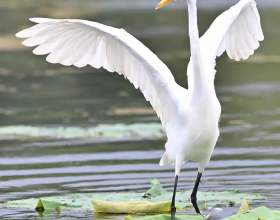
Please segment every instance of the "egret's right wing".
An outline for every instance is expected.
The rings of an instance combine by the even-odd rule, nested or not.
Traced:
[[[18,33],[16,37],[29,38],[22,43],[26,46],[35,46],[39,45],[33,52],[38,55],[48,54],[47,61],[54,63],[60,63],[64,65],[74,65],[78,67],[82,67],[88,64],[96,68],[103,67],[111,72],[115,71],[129,80],[135,87],[140,89],[145,97],[156,111],[161,120],[164,127],[178,116],[178,109],[179,101],[178,94],[187,91],[183,89],[176,83],[172,74],[165,64],[153,53],[139,41],[124,30],[111,27],[94,22],[79,20],[66,19],[62,20],[43,18],[35,18],[30,20],[39,24]]]
[[[259,41],[263,41],[264,37],[261,26],[259,14],[254,0],[240,0],[239,2],[216,18],[210,27],[200,39],[200,46],[203,65],[205,71],[210,80],[214,80],[215,74],[216,57],[222,55],[226,51],[229,57],[238,61],[241,59],[246,59],[253,54],[255,50],[260,46]],[[191,61],[188,68],[189,84],[189,89],[192,89],[192,74]]]

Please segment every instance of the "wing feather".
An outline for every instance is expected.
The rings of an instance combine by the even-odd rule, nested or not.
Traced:
[[[103,25],[98,23],[81,20],[62,20],[42,18],[34,18],[29,20],[39,24],[20,32],[15,36],[28,39],[24,41],[24,45],[29,46],[39,46],[33,50],[33,54],[42,55],[49,54],[46,59],[51,63],[60,63],[67,66],[72,65],[79,67],[90,65],[95,68],[102,67],[111,72],[115,71],[129,80],[135,87],[141,90],[146,100],[150,102],[160,118],[164,127],[177,120],[178,112],[180,105],[179,99],[183,96],[187,99],[189,96],[189,92],[178,85],[175,81],[173,76],[167,66],[159,60],[155,54],[154,54],[139,41],[122,29],[118,29]]]
[[[203,65],[205,71],[210,78],[210,80],[214,80],[215,74],[216,57],[222,55],[225,50],[230,58],[238,61],[242,59],[246,59],[253,54],[256,49],[261,45],[258,43],[264,39],[263,32],[261,26],[260,17],[254,0],[240,0],[239,2],[216,18],[210,27],[200,39],[200,45]],[[192,65],[190,61],[188,69],[188,78],[189,90],[192,90],[193,86],[193,76]]]

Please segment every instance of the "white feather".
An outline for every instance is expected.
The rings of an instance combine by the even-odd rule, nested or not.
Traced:
[[[94,22],[79,20],[61,20],[42,18],[32,18],[30,20],[39,24],[18,33],[17,37],[29,38],[23,42],[27,46],[33,46],[40,45],[32,51],[37,55],[49,54],[46,59],[51,63],[60,63],[67,66],[72,65],[79,67],[90,65],[96,68],[103,67],[111,72],[115,71],[129,80],[136,88],[140,88],[146,100],[149,101],[161,119],[164,127],[169,123],[176,120],[179,105],[178,96],[183,95],[175,93],[180,86],[174,81],[174,78],[169,69],[147,48],[139,41],[122,29],[117,29]],[[185,88],[184,91],[187,99],[189,93]]]
[[[175,164],[175,175],[179,174],[183,163],[190,160],[199,162],[199,172],[202,173],[209,161],[219,135],[219,122],[221,111],[221,107],[216,95],[214,84],[216,57],[222,55],[225,50],[229,57],[236,60],[245,59],[252,55],[259,46],[259,41],[263,40],[263,35],[260,23],[260,18],[254,0],[242,0],[217,18],[206,33],[199,40],[198,36],[196,0],[188,1],[189,11],[189,20],[191,48],[192,57],[188,66],[188,80],[190,92],[177,84],[167,66],[153,53],[139,41],[122,29],[118,29],[94,22],[79,20],[61,20],[42,18],[29,19],[40,24],[17,33],[18,37],[29,38],[23,43],[27,46],[33,46],[40,45],[34,50],[34,54],[48,54],[47,61],[54,63],[60,63],[64,65],[74,65],[78,67],[90,65],[96,68],[102,67],[111,72],[115,71],[129,80],[135,87],[141,90],[146,100],[150,102],[165,127],[168,140],[165,146],[166,151],[160,163],[162,165]]]
[[[260,46],[259,42],[264,39],[262,28],[261,29],[260,17],[254,0],[241,0],[235,5],[217,17],[205,34],[200,39],[200,43],[203,66],[208,75],[214,79],[215,73],[215,60],[217,56],[221,56],[225,50],[230,58],[238,61],[241,59],[246,59],[253,54],[255,50]],[[192,76],[193,72],[192,68],[188,68],[188,78],[189,90],[192,90],[193,86],[193,78]],[[190,61],[189,66],[192,65]]]

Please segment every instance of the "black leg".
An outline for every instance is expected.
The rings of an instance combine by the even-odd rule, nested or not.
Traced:
[[[197,205],[197,196],[196,198],[198,188],[202,174],[203,173],[198,173],[194,188],[191,195],[191,201],[193,205],[193,206],[198,214],[201,214],[199,209]]]
[[[176,190],[177,188],[178,176],[176,176],[175,179],[174,189],[173,194],[171,206],[171,220],[175,220],[176,207],[175,204]]]

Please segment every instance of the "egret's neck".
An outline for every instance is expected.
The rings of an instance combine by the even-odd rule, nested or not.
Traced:
[[[205,77],[205,73],[204,68],[202,62],[200,47],[197,20],[197,11],[196,0],[188,0],[188,4],[189,26],[190,45],[191,51],[191,59],[193,71],[193,91],[192,89],[194,99],[200,99],[200,98],[203,94],[207,94],[208,90],[207,81],[207,77]]]
[[[199,43],[198,45],[199,39],[198,29],[197,20],[197,10],[196,1],[188,1],[188,6],[189,24],[189,32],[191,44],[191,52],[194,53],[196,52],[195,47],[198,46],[199,48]]]

